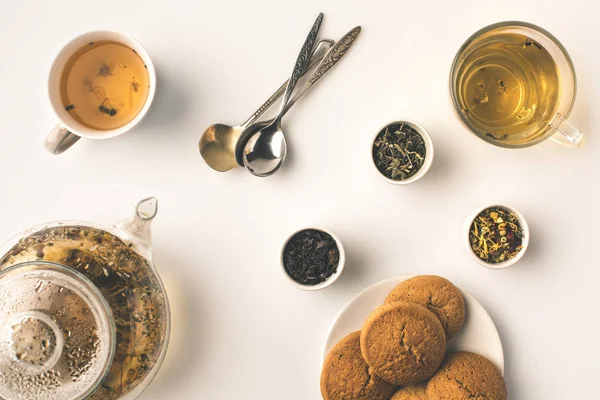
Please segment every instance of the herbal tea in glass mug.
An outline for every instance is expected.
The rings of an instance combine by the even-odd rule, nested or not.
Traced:
[[[562,144],[580,148],[585,142],[585,136],[567,120],[570,114],[576,95],[576,79],[573,64],[566,50],[556,38],[541,28],[525,22],[502,22],[485,27],[470,37],[459,50],[452,65],[450,77],[450,92],[455,109],[463,123],[481,139],[498,146],[510,148],[520,148],[534,145],[550,138]]]

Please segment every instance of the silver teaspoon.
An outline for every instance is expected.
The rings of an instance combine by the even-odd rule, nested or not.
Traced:
[[[277,170],[281,166],[281,161],[285,156],[286,148],[281,123],[285,108],[298,81],[303,71],[305,70],[323,19],[323,14],[320,13],[313,25],[303,45],[297,58],[282,101],[277,115],[271,123],[258,131],[251,139],[252,146],[248,152],[244,151],[244,165],[251,173],[257,176],[268,176]]]
[[[281,113],[273,120],[256,123],[247,128],[241,136],[236,154],[236,158],[254,175],[262,177],[270,176],[278,170],[284,162],[287,152],[285,137],[281,128],[281,119],[300,97],[342,58],[353,44],[361,31],[361,27],[357,26],[345,35],[334,47],[330,49],[313,74],[298,93],[291,100],[285,104]],[[261,134],[274,124],[278,124],[276,133],[266,137]]]
[[[207,164],[213,169],[217,171],[224,172],[243,165],[240,160],[239,165],[236,159],[236,149],[241,135],[249,126],[261,117],[263,113],[271,107],[273,103],[282,96],[287,86],[287,79],[277,91],[250,116],[245,122],[240,125],[234,126],[219,123],[210,125],[203,133],[198,145],[200,153]],[[334,44],[332,40],[325,39],[318,42],[313,53],[307,69],[309,70],[316,66],[324,57]]]

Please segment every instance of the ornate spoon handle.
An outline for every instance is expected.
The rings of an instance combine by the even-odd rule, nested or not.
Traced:
[[[361,31],[361,27],[357,26],[350,31],[340,39],[340,41],[331,48],[320,63],[313,74],[300,90],[286,105],[283,114],[285,114],[305,92],[309,89],[327,72],[342,58],[353,44]]]
[[[296,62],[285,91],[283,100],[280,107],[276,120],[280,120],[283,115],[283,112],[299,79],[306,68],[316,40],[323,18],[323,13],[320,12],[312,27],[304,43],[296,60]]]
[[[289,79],[280,86],[278,90],[274,93],[243,123],[241,125],[242,130],[246,128],[260,118],[264,112],[270,108],[272,104],[282,96],[287,86]],[[336,43],[333,41],[328,39],[324,39],[318,42],[313,53],[308,66],[304,73],[312,69],[315,65],[319,64],[331,48]]]

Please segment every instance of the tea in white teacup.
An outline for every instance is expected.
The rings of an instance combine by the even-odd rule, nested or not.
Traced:
[[[134,119],[142,109],[147,99],[149,90],[149,77],[145,63],[135,50],[123,44],[113,41],[95,41],[87,44],[75,52],[66,63],[61,76],[60,89],[61,99],[65,108],[74,119],[81,124],[90,128],[100,130],[111,130],[125,125]]]

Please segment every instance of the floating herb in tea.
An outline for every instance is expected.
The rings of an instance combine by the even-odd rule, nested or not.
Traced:
[[[322,231],[312,229],[308,229],[297,233],[289,240],[284,249],[283,256],[283,262],[286,273],[297,282],[303,285],[316,285],[325,281],[336,273],[340,257],[340,253],[335,240],[330,234]]]
[[[108,77],[109,75],[113,75],[111,69],[111,68],[108,64],[104,63],[100,66],[100,67],[98,71],[97,76]]]
[[[522,249],[522,245],[524,234],[517,215],[512,211],[499,207],[490,207],[481,212],[472,222],[469,237],[471,247],[474,253],[481,259],[489,263],[494,264],[500,263],[514,258]]]
[[[117,112],[117,110],[113,108],[106,107],[105,104],[105,103],[107,99],[104,99],[104,100],[99,107],[98,107],[100,111],[110,116],[115,116]]]
[[[386,177],[393,180],[404,180],[409,178],[416,174],[423,165],[426,157],[426,147],[424,138],[410,125],[403,123],[391,124],[381,131],[374,142],[372,156],[378,170]]]

